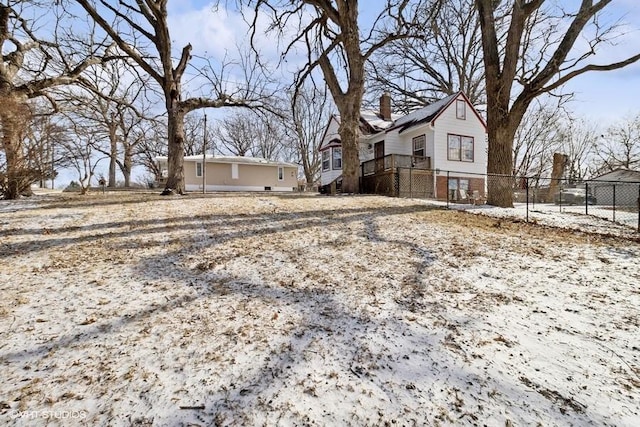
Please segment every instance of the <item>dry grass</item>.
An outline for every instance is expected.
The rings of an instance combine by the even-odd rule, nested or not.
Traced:
[[[638,410],[637,351],[629,347],[637,323],[640,246],[635,242],[438,209],[415,201],[377,197],[342,197],[255,195],[216,195],[164,198],[151,194],[100,194],[84,197],[65,195],[0,211],[1,264],[12,267],[1,271],[0,326],[5,330],[0,355],[4,372],[0,401],[5,411],[50,408],[86,411],[89,424],[178,424],[183,423],[237,425],[269,423],[378,425],[396,419],[404,423],[521,424],[536,422],[562,424],[567,413],[580,423],[626,423]],[[597,396],[584,396],[583,385],[599,390],[615,403],[606,407]],[[612,364],[598,364],[614,351]]]

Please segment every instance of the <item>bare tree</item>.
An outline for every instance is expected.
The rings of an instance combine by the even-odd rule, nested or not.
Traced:
[[[320,177],[321,158],[318,151],[322,140],[324,128],[328,122],[332,112],[332,107],[326,87],[319,89],[312,85],[307,84],[300,88],[291,101],[291,113],[285,120],[284,127],[285,131],[294,151],[297,163],[301,164],[308,188],[314,185]]]
[[[513,168],[513,146],[514,136],[531,102],[540,95],[554,91],[572,79],[589,71],[603,71],[621,68],[640,60],[640,52],[618,62],[602,65],[593,64],[588,61],[608,38],[613,36],[617,26],[608,26],[599,20],[600,13],[612,0],[582,0],[577,11],[566,11],[560,3],[541,0],[514,0],[506,3],[493,0],[475,0],[481,27],[487,100],[487,122],[489,143],[488,162],[488,172],[492,174],[511,175]],[[488,203],[504,207],[512,206],[511,179],[491,179],[488,184]],[[576,42],[581,37],[586,46],[583,50]]]
[[[141,142],[142,136],[138,129],[142,121],[147,119],[148,104],[145,100],[146,94],[145,88],[147,83],[144,78],[136,78],[135,70],[124,61],[120,60],[89,69],[78,79],[83,88],[72,90],[59,89],[54,94],[57,104],[73,122],[84,121],[92,125],[97,137],[92,139],[95,150],[109,157],[107,187],[116,187],[116,173],[119,168],[124,178],[124,186],[129,188],[135,146]]]
[[[258,64],[250,58],[244,56],[242,65],[245,81],[243,86],[227,83],[226,79],[230,63],[226,62],[214,70],[210,62],[200,67],[198,71],[203,79],[209,79],[209,94],[183,99],[183,78],[192,58],[192,45],[188,44],[182,48],[177,64],[172,60],[173,49],[168,17],[168,0],[119,0],[115,1],[99,0],[73,0],[86,11],[96,24],[100,26],[126,55],[130,58],[160,86],[164,99],[167,113],[168,135],[168,177],[164,194],[169,194],[173,191],[181,194],[185,192],[183,160],[184,162],[185,140],[184,119],[186,114],[197,109],[210,108],[252,106],[260,105],[263,101],[264,81],[258,78]]]
[[[218,149],[217,142],[215,137],[216,131],[215,120],[206,120],[206,130],[205,127],[205,116],[203,115],[190,114],[185,117],[185,155],[198,155],[203,153],[203,148],[208,153],[215,154]]]
[[[67,158],[71,168],[77,173],[81,194],[86,194],[89,190],[91,186],[91,182],[95,174],[95,170],[100,162],[109,156],[94,152],[94,148],[97,144],[96,139],[100,137],[95,133],[92,125],[86,122],[74,123],[69,124],[75,137],[67,138],[61,145],[62,154]]]
[[[598,142],[594,141],[594,148],[599,161],[597,173],[605,173],[619,168],[640,170],[640,114],[628,117],[614,124],[608,128],[604,135],[601,135]]]
[[[563,120],[566,116],[563,109],[557,104],[537,101],[523,119],[514,136],[513,155],[513,164],[512,175],[517,176],[526,176],[541,177],[548,176],[551,170],[552,156],[561,142],[562,136],[561,132]]]
[[[43,189],[45,185],[44,180],[51,180],[52,189],[56,174],[55,167],[63,168],[68,166],[68,162],[65,156],[60,153],[60,148],[69,136],[67,129],[60,121],[58,115],[52,114],[47,105],[43,105],[39,109],[37,103],[31,103],[32,107],[34,111],[23,140],[26,165],[27,170],[33,171],[33,177],[38,177],[40,187]]]
[[[6,160],[6,189],[3,197],[11,199],[16,198],[29,187],[34,178],[25,163],[25,156],[23,142],[30,118],[29,113],[28,100],[45,96],[47,90],[53,87],[73,83],[86,68],[97,62],[96,55],[104,45],[98,41],[86,49],[81,45],[76,45],[73,50],[63,44],[57,36],[60,30],[61,16],[57,16],[58,9],[49,2],[13,0],[3,0],[0,4],[0,98],[3,102],[0,106],[0,126],[2,134],[1,146]],[[52,39],[47,37],[32,17],[43,16],[45,10],[55,16]]]
[[[375,95],[376,101],[380,93],[387,91],[391,93],[397,110],[407,113],[416,108],[426,105],[462,90],[474,105],[485,103],[484,88],[484,70],[480,29],[479,22],[473,0],[451,0],[443,3],[433,20],[429,38],[417,34],[415,37],[396,40],[383,47],[372,57],[367,68],[368,78],[368,91]],[[417,18],[428,21],[433,11],[425,9],[431,4],[425,4],[417,9]]]
[[[559,151],[563,152],[567,157],[567,162],[565,172],[565,176],[571,184],[583,181],[594,169],[594,148],[600,135],[597,124],[583,119],[569,120],[563,127],[561,131],[562,141],[559,147]]]
[[[143,136],[140,142],[136,147],[134,154],[137,163],[141,164],[153,177],[154,181],[153,185],[165,177],[160,169],[158,164],[157,157],[163,156],[167,156],[167,127],[166,120],[159,120],[146,121],[141,124],[140,131]]]
[[[342,191],[348,193],[355,193],[359,191],[359,165],[358,128],[361,108],[365,85],[365,65],[367,60],[379,49],[391,41],[411,36],[407,30],[408,16],[412,19],[414,3],[407,0],[389,0],[377,15],[371,27],[363,34],[359,20],[359,2],[355,0],[304,0],[296,3],[286,0],[250,0],[256,9],[270,14],[271,23],[270,28],[279,32],[282,38],[293,27],[298,29],[285,50],[284,56],[302,44],[307,54],[307,61],[298,74],[296,80],[296,89],[319,67],[340,115],[339,133],[342,145]],[[253,24],[256,29],[257,13]],[[427,9],[435,13],[435,8]],[[393,32],[388,28],[395,28]]]
[[[257,157],[264,158],[268,160],[280,160],[283,154],[284,146],[283,142],[285,137],[284,130],[275,116],[264,116],[253,124],[256,132],[255,139],[251,152],[252,156]]]
[[[213,138],[220,144],[219,148],[221,152],[237,156],[246,156],[253,151],[254,142],[257,137],[254,123],[257,117],[241,112],[226,117],[220,121],[218,126],[213,131]]]

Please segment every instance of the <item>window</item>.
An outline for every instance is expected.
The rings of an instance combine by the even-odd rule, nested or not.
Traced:
[[[462,137],[461,139],[462,161],[469,162],[474,162],[474,143],[473,138],[469,137]]]
[[[330,150],[328,149],[322,152],[322,170],[324,171],[328,171],[330,168]]]
[[[342,150],[343,149],[334,147],[332,150],[333,152],[333,158],[332,169],[337,170],[341,170],[342,168]]]
[[[201,162],[196,162],[196,177],[202,177],[202,171],[203,173],[202,164]]]
[[[460,190],[464,190],[468,196],[469,190],[469,180],[461,178],[449,178],[448,183],[449,200],[458,200],[460,197]]]
[[[425,157],[426,151],[425,153],[425,148],[426,140],[425,135],[421,135],[412,139],[413,145],[413,155],[419,157]]]
[[[448,149],[447,156],[448,160],[468,162],[474,162],[474,141],[472,137],[456,135],[448,135]]]
[[[284,167],[280,166],[278,168],[278,179],[279,181],[283,181],[284,179]]]
[[[448,160],[461,160],[460,151],[460,137],[456,135],[448,135]]]
[[[465,120],[466,118],[466,101],[459,98],[456,102],[456,118],[458,119]]]

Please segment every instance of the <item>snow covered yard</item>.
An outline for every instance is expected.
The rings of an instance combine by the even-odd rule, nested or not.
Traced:
[[[97,194],[86,197],[58,195],[0,204],[0,423],[12,425],[401,425],[595,425],[638,426],[640,416],[640,245],[633,235],[618,237],[579,232],[439,208],[419,201],[371,196],[345,197],[253,195],[217,195],[164,198],[148,194]]]

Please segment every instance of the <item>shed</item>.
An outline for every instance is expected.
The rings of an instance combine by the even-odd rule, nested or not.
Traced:
[[[617,169],[592,179],[588,184],[590,193],[596,198],[598,205],[614,205],[614,197],[616,206],[637,206],[640,195],[640,171],[625,169]]]

